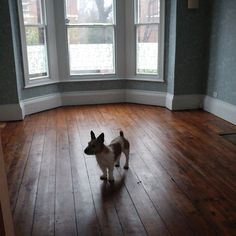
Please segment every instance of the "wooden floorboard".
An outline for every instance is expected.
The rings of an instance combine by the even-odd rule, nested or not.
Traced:
[[[56,140],[57,134],[56,125],[54,121],[55,113],[54,111],[47,112],[48,118],[46,126],[45,141],[44,148],[42,156],[41,167],[39,178],[37,193],[35,205],[34,218],[32,230],[32,235],[42,236],[46,235],[50,236],[55,234],[54,230],[55,214],[55,208],[54,210],[55,202],[55,181],[56,171],[55,167],[56,159]]]
[[[111,105],[79,106],[60,108],[28,116],[21,122],[8,122],[2,129],[3,148],[8,180],[11,204],[17,236],[40,235],[147,235],[236,235],[236,146],[224,139],[220,134],[225,133],[232,133],[236,131],[235,126],[204,111],[194,111],[172,112],[166,109],[152,106],[129,104],[113,104]],[[107,145],[122,130],[131,143],[130,164],[129,170],[123,170],[125,158],[121,158],[121,167],[114,169],[115,184],[100,180],[101,172],[94,157],[85,155],[83,151],[90,139],[90,129],[97,135],[104,131]]]
[[[36,127],[29,154],[28,155],[28,159],[25,166],[24,171],[20,185],[19,194],[18,196],[14,213],[14,218],[17,235],[23,236],[26,235],[31,235],[32,231],[33,222],[34,216],[35,204],[37,193],[41,163],[45,140],[45,130],[46,122],[41,122],[46,114],[41,113],[38,118],[38,120],[35,124]]]

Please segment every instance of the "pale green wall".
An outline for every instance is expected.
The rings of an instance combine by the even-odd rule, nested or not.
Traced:
[[[217,94],[217,98],[226,102],[236,105],[236,0],[213,0],[212,4],[211,31],[210,41],[209,48],[209,67],[208,74],[207,91],[207,95],[212,96],[215,91]]]
[[[205,90],[207,78],[207,56],[209,26],[209,18],[211,10],[209,6],[209,1],[199,1],[199,8],[192,10],[188,9],[187,5],[187,1],[183,0],[179,0],[177,4],[177,12],[176,35],[176,49],[174,85],[174,94],[178,95],[189,94],[205,94]]]
[[[11,29],[11,24],[9,12],[9,8],[8,1],[6,0],[1,0],[0,7],[0,104],[14,104],[18,102],[19,101],[17,87],[16,76],[16,72],[14,60],[13,45],[13,41]]]

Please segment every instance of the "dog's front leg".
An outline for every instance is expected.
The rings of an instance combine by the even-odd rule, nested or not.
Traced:
[[[106,167],[102,167],[100,166],[101,169],[103,173],[100,177],[101,180],[107,180],[107,168]]]
[[[109,167],[108,170],[109,178],[109,182],[114,182],[114,180],[113,171],[114,167]]]
[[[127,150],[124,150],[125,158],[126,156],[126,161],[124,167],[124,169],[129,169],[129,149],[125,149]]]
[[[120,167],[120,157],[119,157],[116,162],[115,165],[116,167]]]

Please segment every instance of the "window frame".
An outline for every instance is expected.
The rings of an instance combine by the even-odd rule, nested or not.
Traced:
[[[68,21],[67,17],[66,0],[63,0],[63,5],[64,9],[63,10],[64,14],[64,18],[65,38],[66,39],[65,44],[66,51],[67,55],[66,56],[67,60],[66,65],[67,63],[68,73],[69,79],[73,81],[83,81],[87,79],[89,80],[93,80],[95,81],[101,79],[101,77],[106,79],[113,78],[117,75],[117,50],[116,31],[117,25],[116,20],[117,16],[116,7],[117,2],[116,0],[112,0],[113,8],[113,23],[85,23],[69,24]],[[68,40],[68,29],[75,27],[74,28],[79,27],[77,28],[84,27],[112,27],[113,29],[113,60],[114,72],[112,73],[89,73],[71,74],[70,61],[69,43]]]
[[[149,22],[142,23],[138,22],[138,15],[137,17],[138,9],[138,1],[140,0],[133,0],[134,21],[135,34],[134,39],[135,37],[135,78],[144,78],[141,80],[146,81],[151,81],[164,82],[164,47],[165,41],[164,43],[165,37],[165,33],[164,29],[165,25],[165,0],[159,0],[160,2],[160,21],[159,23]],[[137,35],[138,27],[140,26],[144,26],[147,25],[157,25],[158,27],[158,56],[157,69],[157,73],[155,74],[141,73],[137,73],[137,66],[138,58],[137,47],[138,49]]]
[[[159,64],[159,75],[136,74],[136,47],[135,12],[135,0],[113,0],[114,13],[114,61],[115,59],[114,66],[115,74],[94,74],[70,75],[69,60],[69,54],[67,38],[67,30],[65,22],[66,16],[65,0],[45,0],[47,21],[47,27],[48,33],[47,37],[48,47],[48,60],[50,77],[29,81],[27,74],[28,69],[25,58],[27,58],[24,41],[24,35],[23,12],[21,9],[21,0],[17,0],[19,18],[23,64],[24,80],[24,88],[29,88],[44,85],[58,83],[65,83],[91,81],[99,82],[100,81],[106,81],[133,80],[137,81],[164,82],[164,46],[165,6],[165,0],[160,0],[160,33]]]
[[[18,14],[20,28],[21,44],[21,48],[23,63],[24,83],[24,87],[26,88],[48,84],[59,82],[58,75],[57,56],[57,52],[55,40],[55,31],[54,26],[55,28],[54,15],[54,6],[53,1],[41,0],[41,7],[42,13],[41,13],[43,21],[42,24],[29,24],[25,25],[24,22],[23,9],[22,4],[22,0],[17,0]],[[26,28],[31,26],[40,28],[40,26],[44,28],[45,45],[47,53],[47,75],[43,76],[31,77],[29,73],[29,66],[27,53],[26,32]],[[50,45],[55,44],[52,46]]]

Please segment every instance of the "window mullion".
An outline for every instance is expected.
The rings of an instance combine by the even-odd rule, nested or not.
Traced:
[[[25,24],[25,27],[37,27],[41,28],[46,27],[46,24]]]
[[[89,27],[87,28],[92,27],[90,28],[95,27],[114,27],[114,24],[69,24],[65,25],[69,28],[70,27],[71,28],[76,27],[74,28],[79,27]]]
[[[138,26],[141,25],[139,26],[146,25],[157,25],[160,23],[156,22],[146,22],[142,23],[135,23],[136,26]]]

